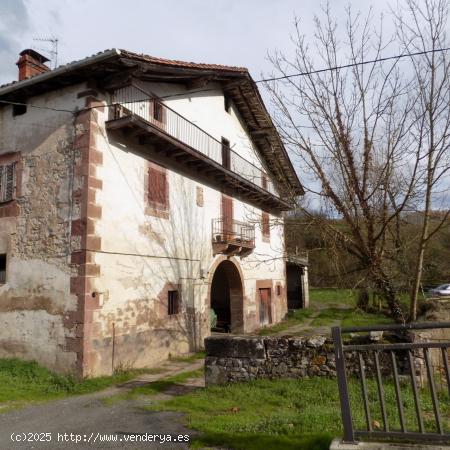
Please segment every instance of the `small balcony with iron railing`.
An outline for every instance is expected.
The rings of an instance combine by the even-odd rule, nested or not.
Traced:
[[[212,240],[213,254],[215,255],[220,253],[230,256],[235,255],[243,257],[252,253],[255,247],[255,227],[247,223],[223,218],[212,219]]]
[[[166,105],[162,100],[151,96],[139,87],[132,85],[117,90],[114,95],[114,100],[110,116],[106,126],[109,131],[121,131],[124,139],[134,139],[155,155],[163,163],[190,173],[221,189],[225,188],[231,193],[235,192],[244,200],[257,205],[280,210],[290,209],[291,204],[280,198],[269,176],[266,171],[247,160],[231,148],[225,140],[220,141],[180,114]]]

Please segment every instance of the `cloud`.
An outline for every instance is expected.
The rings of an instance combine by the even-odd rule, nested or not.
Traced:
[[[8,62],[15,59],[21,49],[20,40],[17,38],[30,28],[30,21],[25,0],[0,0],[0,61],[4,61]],[[16,67],[7,65],[9,67],[2,67],[0,82],[11,80],[16,78]]]

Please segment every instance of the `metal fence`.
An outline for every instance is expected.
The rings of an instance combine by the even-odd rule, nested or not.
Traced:
[[[438,374],[446,380],[441,386],[450,396],[449,341],[434,342],[382,343],[343,345],[342,333],[354,333],[378,331],[404,332],[408,330],[423,330],[450,329],[450,322],[440,323],[429,322],[400,325],[387,325],[372,327],[332,327],[332,334],[336,359],[336,368],[344,433],[344,442],[354,442],[358,438],[370,438],[393,439],[412,441],[429,441],[450,442],[450,430],[445,429],[442,419],[443,415],[437,394],[436,375],[430,356],[430,350],[437,351],[441,369]],[[414,402],[414,412],[417,426],[414,430],[407,427],[402,391],[404,387],[405,375],[399,375],[398,364],[400,358],[406,360],[408,388],[412,391]],[[382,420],[379,429],[375,429],[371,412],[374,406],[369,401],[366,367],[370,356],[374,363],[374,374],[377,390],[377,402]],[[353,358],[357,358],[359,369],[360,390],[361,398],[350,399],[346,368],[350,351]],[[388,420],[384,381],[387,377],[394,385],[399,427],[395,430]],[[424,416],[421,400],[425,389],[431,398],[433,413],[434,431],[427,430],[424,424]],[[362,400],[366,426],[362,429],[355,428],[351,404]],[[419,386],[417,375],[422,376],[419,359],[423,360],[426,371],[426,382],[424,387]],[[380,364],[381,357],[390,362],[390,374],[385,373]]]
[[[212,219],[212,233],[213,243],[222,243],[233,244],[245,247],[253,248],[255,245],[255,227],[247,223],[235,220],[231,220],[222,218]]]
[[[259,187],[273,194],[278,195],[266,172],[241,156],[227,145],[215,138],[192,122],[169,107],[159,99],[152,97],[134,84],[117,90],[114,96],[114,102],[121,107],[125,115],[128,112],[136,115],[185,144],[216,162],[222,165],[224,161],[224,146],[229,156],[226,160],[227,168]]]

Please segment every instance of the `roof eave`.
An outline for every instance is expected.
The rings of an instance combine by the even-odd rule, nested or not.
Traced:
[[[120,56],[121,52],[119,49],[114,48],[98,54],[97,54],[79,61],[78,61],[61,66],[55,69],[15,83],[0,88],[0,97],[32,86],[43,82],[51,80],[65,74],[66,73],[74,71],[110,58],[116,56]]]

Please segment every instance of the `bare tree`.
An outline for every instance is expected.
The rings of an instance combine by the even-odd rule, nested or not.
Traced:
[[[420,234],[417,240],[417,252],[411,292],[410,311],[410,320],[416,320],[419,289],[422,278],[425,254],[430,239],[446,224],[450,213],[447,194],[450,183],[448,177],[450,166],[450,61],[448,52],[439,50],[450,46],[446,32],[448,13],[448,0],[407,0],[405,7],[399,8],[394,13],[398,40],[402,43],[404,52],[409,54],[433,50],[421,56],[411,58],[410,65],[413,69],[414,84],[417,89],[418,97],[413,110],[416,119],[412,131],[414,138],[412,142],[416,146],[415,151],[419,165],[421,202],[417,206],[423,218]]]
[[[364,18],[348,9],[343,41],[338,38],[338,28],[328,5],[324,10],[324,19],[315,18],[315,34],[310,44],[301,33],[299,22],[295,22],[295,34],[292,39],[296,52],[291,58],[278,51],[269,57],[278,75],[285,76],[291,73],[300,73],[304,75],[266,83],[275,107],[275,122],[285,142],[297,156],[303,167],[319,181],[319,187],[309,186],[309,192],[319,197],[329,212],[329,216],[342,218],[346,226],[337,226],[332,222],[311,216],[331,239],[357,259],[361,273],[360,286],[365,289],[372,287],[386,299],[393,315],[399,319],[402,315],[396,299],[396,289],[390,268],[395,257],[395,248],[392,244],[392,232],[398,219],[414,199],[419,165],[411,146],[411,130],[417,119],[413,112],[418,95],[410,81],[404,77],[399,59],[384,63],[358,64],[382,57],[382,52],[393,42],[384,38],[382,30],[382,19],[375,29],[371,14]],[[355,66],[338,68],[344,58]],[[332,70],[314,71],[316,67],[333,68]]]

